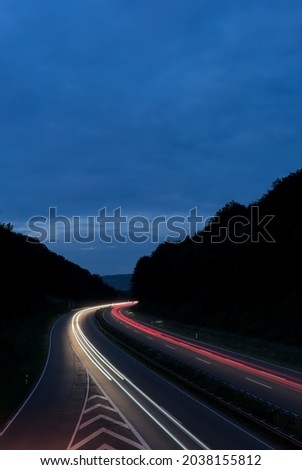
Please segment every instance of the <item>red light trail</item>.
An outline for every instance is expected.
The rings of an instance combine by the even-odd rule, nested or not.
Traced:
[[[216,352],[205,347],[197,345],[189,341],[176,337],[171,334],[159,331],[149,326],[143,324],[128,317],[121,313],[122,308],[133,306],[137,302],[134,302],[112,307],[112,316],[126,324],[149,335],[177,346],[191,351],[198,355],[207,357],[215,361],[240,370],[253,375],[279,384],[302,393],[302,382],[283,373],[277,376],[276,372],[266,367],[258,368],[253,364],[243,360],[237,360],[225,353]]]

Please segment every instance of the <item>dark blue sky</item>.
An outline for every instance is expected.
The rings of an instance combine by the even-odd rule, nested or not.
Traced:
[[[246,204],[260,197],[276,178],[302,167],[301,142],[302,106],[301,84],[302,5],[300,0],[256,0],[249,2],[237,0],[67,0],[2,0],[0,6],[0,141],[1,195],[0,220],[14,223],[16,230],[25,231],[28,219],[35,215],[47,215],[49,206],[55,206],[60,214],[67,216],[96,216],[100,208],[107,207],[108,212],[119,206],[125,216],[142,215],[149,218],[159,215],[187,214],[190,208],[197,206],[199,213],[208,217],[232,198]],[[156,246],[149,244],[105,244],[99,241],[88,245],[65,244],[60,240],[50,248],[96,273],[102,274],[131,272],[138,257],[153,250]]]

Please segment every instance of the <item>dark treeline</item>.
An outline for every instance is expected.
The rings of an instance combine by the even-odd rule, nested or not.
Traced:
[[[36,240],[14,232],[11,224],[0,224],[0,257],[1,261],[0,270],[1,274],[0,289],[0,346],[1,350],[5,349],[11,354],[17,346],[23,331],[27,324],[45,327],[46,321],[50,321],[54,315],[89,302],[94,303],[105,300],[112,300],[117,296],[117,292],[103,282],[100,276],[95,275],[49,250],[46,246]]]
[[[105,299],[113,299],[116,295],[116,291],[104,283],[100,276],[91,274],[88,270],[84,269],[49,250],[46,246],[34,239],[15,232],[10,224],[0,224],[0,255],[1,259],[0,310],[2,317],[21,308],[23,312],[34,310],[37,306],[53,304],[65,309],[71,306],[76,306],[86,301],[97,301]]]
[[[147,311],[159,307],[163,317],[197,325],[298,345],[302,345],[302,295],[301,280],[302,250],[301,246],[302,236],[302,169],[282,179],[275,182],[270,190],[257,201],[247,206],[232,201],[219,211],[203,231],[178,243],[163,243],[149,256],[142,257],[137,263],[132,280],[133,294]],[[272,221],[268,215],[274,215]]]
[[[1,383],[6,385],[0,388],[0,422],[6,419],[28,391],[28,387],[33,384],[43,364],[47,350],[49,329],[57,316],[71,308],[87,304],[95,304],[116,298],[117,292],[112,288],[106,285],[98,275],[93,275],[88,271],[52,252],[44,245],[36,240],[14,232],[11,224],[0,224],[0,337],[0,369]]]

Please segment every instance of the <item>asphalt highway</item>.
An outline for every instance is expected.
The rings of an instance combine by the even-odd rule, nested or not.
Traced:
[[[219,348],[197,341],[189,340],[183,337],[169,333],[149,325],[140,322],[124,313],[125,309],[119,306],[105,312],[105,320],[131,337],[151,346],[193,367],[210,374],[258,397],[282,408],[302,416],[302,373],[292,370]]]
[[[7,449],[142,449],[181,449],[252,450],[271,449],[272,445],[231,420],[221,415],[186,392],[177,387],[123,350],[102,333],[96,326],[94,319],[96,306],[66,315],[55,325],[52,331],[48,358],[43,372],[35,388],[21,407],[0,432],[0,449]]]

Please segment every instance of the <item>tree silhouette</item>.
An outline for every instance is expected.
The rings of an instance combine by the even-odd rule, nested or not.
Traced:
[[[293,344],[302,344],[302,295],[300,273],[302,262],[302,224],[301,220],[302,198],[302,170],[298,170],[284,178],[276,180],[269,191],[257,201],[245,206],[232,200],[220,209],[204,230],[178,244],[165,243],[158,246],[152,254],[139,260],[134,271],[132,282],[134,294],[147,310],[160,308],[164,316],[191,323],[218,328]],[[276,243],[270,243],[263,237],[254,236],[261,225],[261,219],[267,215],[274,216],[269,225],[269,232]],[[253,220],[254,208],[258,210],[259,220]],[[221,237],[227,227],[228,237]]]

